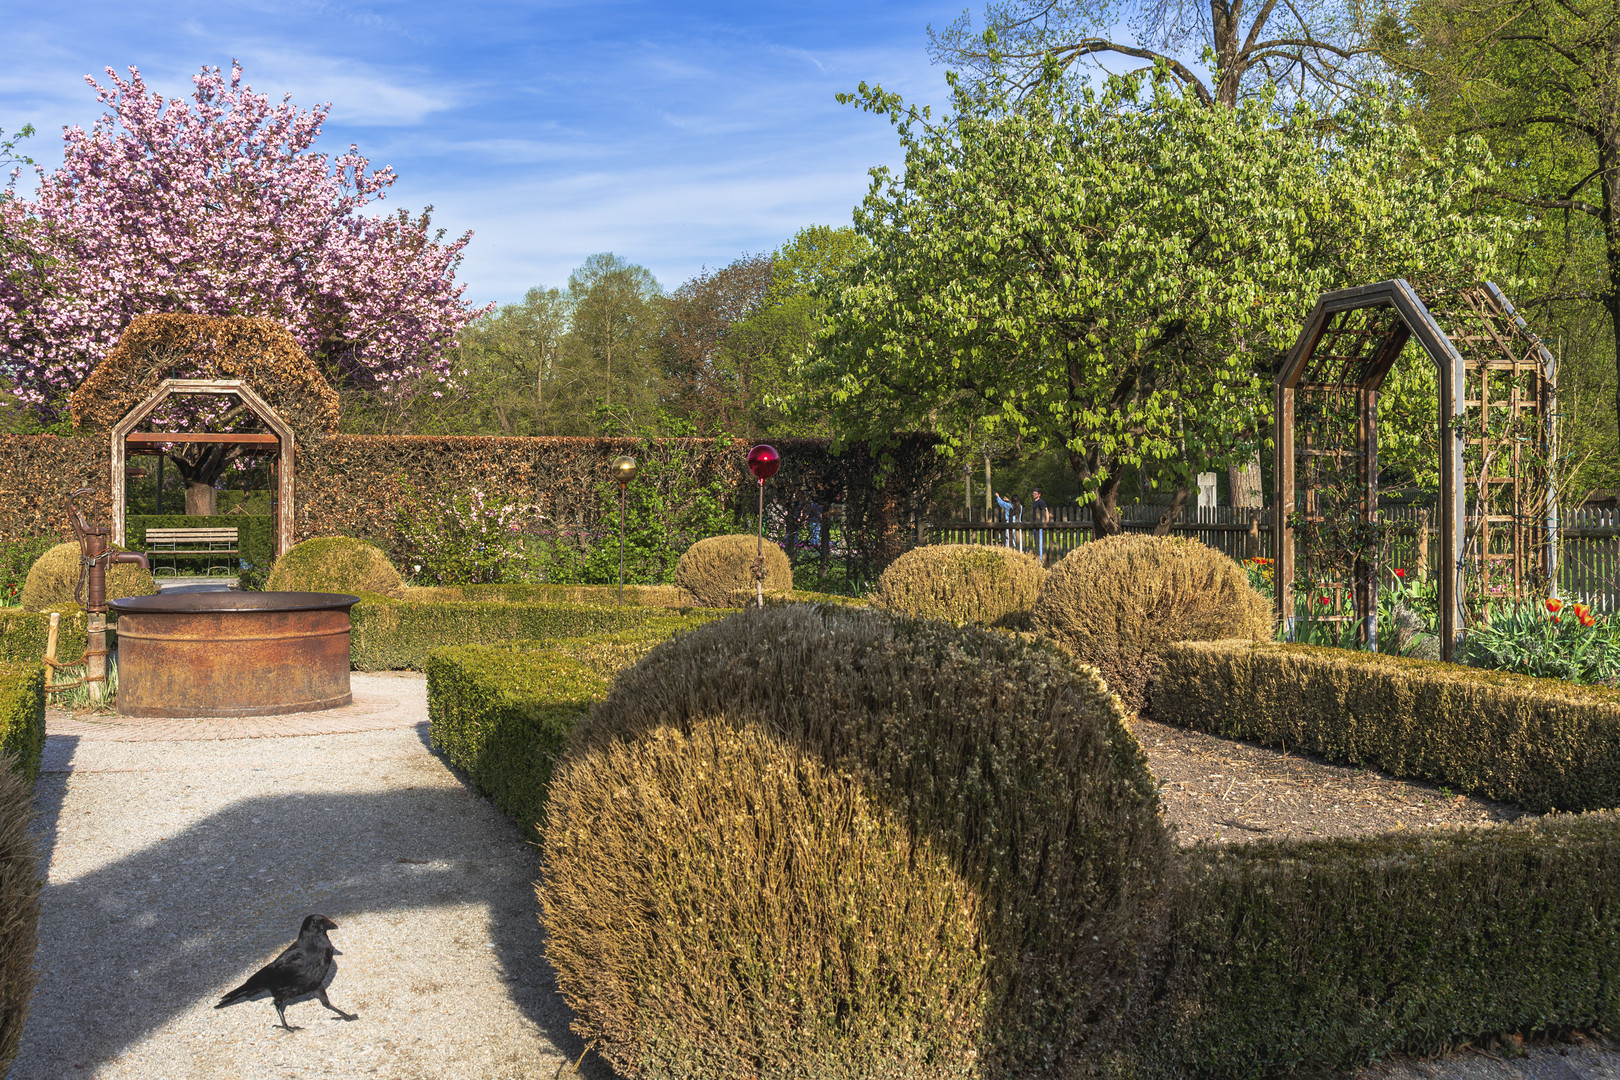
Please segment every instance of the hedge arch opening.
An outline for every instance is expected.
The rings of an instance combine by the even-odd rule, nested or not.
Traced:
[[[155,446],[183,442],[275,446],[277,451],[276,556],[293,546],[295,434],[285,420],[242,380],[168,379],[114,425],[111,434],[111,473],[114,543],[126,544],[126,463],[130,447]],[[179,432],[135,433],[135,428],[165,402],[174,397],[193,395],[233,395],[271,431],[269,435],[251,434]]]
[[[1558,512],[1553,473],[1556,360],[1493,283],[1433,290],[1425,297],[1403,278],[1325,294],[1318,299],[1274,381],[1276,614],[1292,640],[1297,619],[1293,587],[1302,560],[1307,568],[1348,565],[1349,590],[1359,645],[1376,651],[1383,526],[1379,513],[1378,394],[1409,341],[1415,340],[1436,366],[1438,399],[1438,556],[1439,645],[1442,659],[1450,660],[1467,627],[1470,587],[1482,597],[1525,593],[1556,581]],[[1295,542],[1304,541],[1305,559],[1299,560]]]

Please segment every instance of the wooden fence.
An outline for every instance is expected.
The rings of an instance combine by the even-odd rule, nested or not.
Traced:
[[[1599,611],[1620,613],[1620,509],[1601,507],[1585,507],[1565,512],[1562,516],[1558,581],[1560,595],[1587,600]],[[976,510],[971,517],[927,522],[917,537],[920,543],[1003,544],[1044,557],[1050,565],[1092,538],[1092,520],[1089,509],[1078,507],[1053,508],[1048,524],[1025,521],[1008,522]],[[1172,529],[1173,534],[1192,536],[1238,560],[1273,557],[1270,508],[1188,507]],[[1398,525],[1391,542],[1387,566],[1409,568],[1418,565],[1417,544],[1425,514],[1429,525],[1427,566],[1436,566],[1439,554],[1437,521],[1431,509],[1415,506],[1383,507],[1383,519]],[[1153,504],[1120,507],[1124,531],[1151,533],[1166,508]]]

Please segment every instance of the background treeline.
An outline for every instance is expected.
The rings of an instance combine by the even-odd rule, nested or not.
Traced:
[[[780,403],[796,389],[794,363],[810,346],[823,306],[815,290],[859,254],[860,242],[851,229],[814,226],[804,228],[774,253],[742,256],[726,266],[702,272],[667,293],[648,269],[610,252],[590,256],[561,287],[534,287],[520,302],[503,305],[469,325],[460,335],[451,374],[394,403],[358,400],[345,403],[344,429],[358,432],[430,434],[693,436],[822,434],[825,425],[813,412],[790,418]]]

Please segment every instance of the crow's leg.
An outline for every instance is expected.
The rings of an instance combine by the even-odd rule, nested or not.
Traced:
[[[295,1027],[287,1023],[285,1016],[285,1003],[277,999],[274,1003],[281,1020],[280,1026],[289,1031],[301,1030],[301,1028]]]
[[[317,990],[318,1000],[327,1008],[335,1013],[342,1018],[350,1021],[358,1019],[357,1014],[346,1013],[330,1003],[324,988]]]

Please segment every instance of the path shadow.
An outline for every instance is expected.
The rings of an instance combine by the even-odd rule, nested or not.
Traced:
[[[355,914],[473,903],[486,907],[501,978],[513,1001],[571,1061],[583,1050],[545,962],[532,885],[537,860],[514,826],[471,790],[438,786],[351,795],[330,793],[258,795],[240,800],[156,844],[45,891],[37,965],[40,976],[12,1077],[16,1080],[82,1075],[111,1060],[200,1001],[211,1003],[291,940],[305,914],[321,911],[340,925]],[[58,843],[68,777],[57,771],[41,777],[37,829],[47,857]],[[353,971],[333,990],[333,1002],[344,1008],[362,988]],[[607,1080],[614,1075],[600,1060],[581,1069],[581,1076]],[[332,936],[343,950],[341,929]]]
[[[41,765],[41,770],[34,789],[32,831],[36,839],[41,875],[45,874],[56,845],[67,788],[67,780],[80,739],[77,735],[60,735],[48,737]]]

